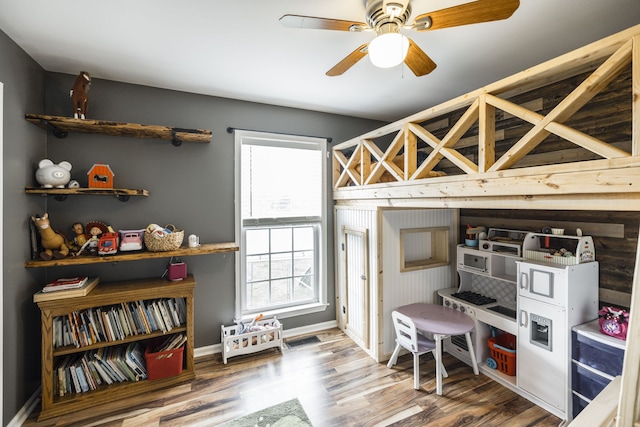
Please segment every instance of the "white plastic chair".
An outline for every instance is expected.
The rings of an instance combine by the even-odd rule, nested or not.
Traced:
[[[441,361],[441,355],[437,354],[435,341],[428,338],[418,333],[414,323],[410,318],[394,310],[392,314],[393,323],[396,334],[396,346],[391,357],[386,367],[390,368],[395,365],[401,348],[404,348],[413,354],[414,376],[414,389],[418,390],[420,388],[419,383],[419,357],[423,354],[431,352],[433,354],[436,364],[440,364],[442,371],[442,376],[446,378],[448,375]]]

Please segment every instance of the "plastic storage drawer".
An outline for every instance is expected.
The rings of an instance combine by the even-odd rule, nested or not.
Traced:
[[[572,408],[572,412],[574,419],[590,402],[586,400],[575,394],[572,394],[572,401],[573,403]]]
[[[598,374],[578,364],[574,363],[572,365],[572,390],[587,398],[592,400],[598,394],[608,385],[611,379]]]
[[[572,350],[573,359],[583,364],[613,376],[621,375],[624,356],[624,349],[615,347],[604,343],[577,332],[573,331],[572,336],[573,349]]]

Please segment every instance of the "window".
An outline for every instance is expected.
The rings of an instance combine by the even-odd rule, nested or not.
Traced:
[[[449,227],[432,227],[425,228],[400,229],[400,272],[414,271],[415,270],[439,267],[445,265],[449,265]]]
[[[278,135],[247,131],[236,131],[235,139],[236,151],[236,204],[237,224],[236,237],[240,245],[237,264],[236,305],[236,317],[240,318],[252,316],[258,313],[283,315],[287,316],[322,310],[326,305],[326,171],[326,139]]]

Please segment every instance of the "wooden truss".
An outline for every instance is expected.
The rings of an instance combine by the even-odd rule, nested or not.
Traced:
[[[570,53],[361,136],[333,147],[333,196],[338,204],[369,204],[391,206],[457,207],[475,208],[601,209],[604,202],[613,210],[640,210],[640,38],[639,25]],[[632,103],[632,139],[624,149],[566,125],[575,114],[623,72],[632,67],[632,83],[628,101]],[[586,72],[588,76],[544,116],[528,105],[511,102],[510,98]],[[588,160],[557,159],[562,155],[548,157],[553,163],[524,167],[520,162],[551,135],[555,135],[590,153]],[[504,129],[496,130],[496,112],[517,118],[531,128],[497,157],[496,141],[504,137]],[[457,120],[449,125],[445,135],[438,138],[431,129],[441,117],[446,124],[448,114],[454,111],[464,111]],[[468,147],[471,138],[478,148],[474,159],[462,153],[462,148]],[[458,174],[446,175],[437,170],[444,162],[458,169]],[[477,136],[470,138],[464,136],[473,126],[477,126]],[[419,151],[428,152],[425,158],[419,160]]]

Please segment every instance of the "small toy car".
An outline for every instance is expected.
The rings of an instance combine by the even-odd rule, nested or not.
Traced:
[[[120,238],[120,251],[129,251],[142,250],[143,246],[143,241],[144,229],[139,230],[119,230]]]
[[[116,254],[118,250],[118,243],[119,237],[117,233],[103,233],[100,238],[98,244],[98,255],[109,255]]]

